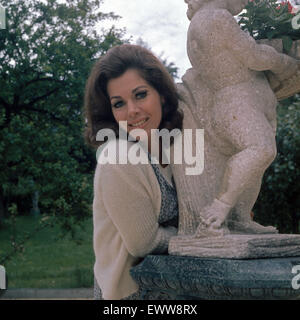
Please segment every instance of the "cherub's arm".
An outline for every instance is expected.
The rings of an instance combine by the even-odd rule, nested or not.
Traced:
[[[271,70],[281,80],[288,78],[296,72],[298,65],[296,60],[284,54],[279,53],[271,46],[261,44],[257,44],[253,38],[241,29],[232,15],[226,10],[220,10],[214,15],[215,29],[220,35],[224,41],[225,45],[236,57],[239,60],[250,69],[260,71]]]

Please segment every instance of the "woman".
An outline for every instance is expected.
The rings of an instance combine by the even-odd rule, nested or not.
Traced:
[[[178,208],[176,191],[169,165],[151,164],[120,164],[97,164],[94,180],[94,195],[93,210],[94,232],[94,248],[96,260],[94,270],[96,282],[100,287],[104,299],[139,299],[138,287],[129,274],[129,270],[148,254],[153,253],[163,254],[167,252],[169,239],[177,233]],[[87,82],[85,98],[85,111],[87,122],[85,134],[88,143],[96,147],[100,144],[96,140],[97,132],[102,129],[112,128],[118,138],[120,121],[127,121],[125,129],[129,135],[133,129],[143,129],[147,136],[148,144],[148,155],[150,159],[152,129],[181,129],[183,116],[178,108],[178,96],[174,82],[161,62],[149,51],[139,46],[125,44],[112,48],[95,65]]]

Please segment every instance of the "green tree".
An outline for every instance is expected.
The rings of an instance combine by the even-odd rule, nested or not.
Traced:
[[[32,196],[35,191],[39,191],[39,203],[41,211],[59,218],[58,221],[64,225],[66,229],[70,229],[73,222],[89,215],[92,192],[92,172],[95,165],[95,155],[85,146],[82,136],[83,118],[82,111],[84,86],[92,65],[96,59],[106,52],[110,47],[123,42],[124,31],[113,28],[99,33],[95,30],[101,28],[101,22],[106,19],[117,19],[118,17],[112,13],[105,14],[100,11],[102,0],[67,0],[62,3],[55,0],[0,0],[0,4],[6,7],[7,19],[7,28],[0,31],[0,182],[0,225],[12,205],[16,205],[19,212],[28,212],[31,206]]]
[[[267,170],[264,176],[262,187],[259,197],[254,209],[256,214],[257,220],[264,224],[276,225],[281,233],[300,233],[300,192],[299,188],[300,174],[300,108],[300,99],[293,97],[278,105],[278,126],[276,139],[277,141],[277,156],[275,160]]]

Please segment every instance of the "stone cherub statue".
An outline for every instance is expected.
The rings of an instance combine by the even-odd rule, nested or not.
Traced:
[[[184,176],[182,167],[173,165],[174,176],[178,189],[180,215],[179,228],[179,236],[170,242],[169,251],[179,252],[175,247],[187,238],[189,244],[206,237],[234,234],[277,234],[276,228],[263,226],[251,220],[250,213],[259,193],[263,174],[276,156],[276,110],[277,100],[263,71],[269,70],[278,83],[293,76],[298,71],[298,61],[282,53],[267,45],[257,44],[253,38],[241,30],[234,16],[241,12],[249,0],[184,0],[188,5],[187,15],[191,23],[188,31],[187,52],[192,66],[183,77],[183,83],[177,86],[185,101],[180,104],[185,111],[185,127],[205,128],[205,168],[202,176]]]

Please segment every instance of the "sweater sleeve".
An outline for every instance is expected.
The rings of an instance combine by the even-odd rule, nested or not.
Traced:
[[[101,165],[98,181],[99,189],[103,197],[103,201],[105,209],[108,215],[117,229],[129,253],[135,257],[143,257],[150,253],[162,253],[167,252],[169,239],[177,233],[177,229],[173,227],[163,227],[158,225],[158,216],[160,207],[157,203],[161,198],[160,189],[154,173],[149,164],[142,164],[134,165],[130,164],[109,164]]]

